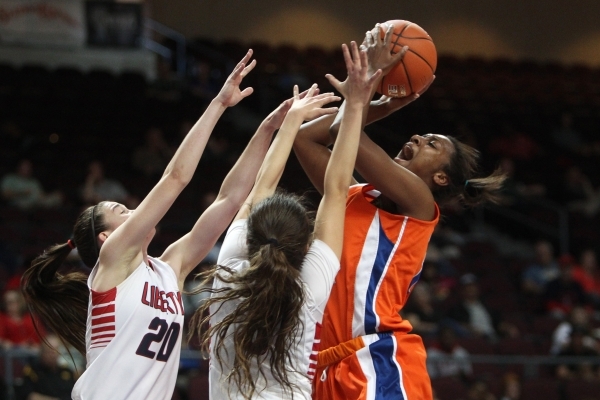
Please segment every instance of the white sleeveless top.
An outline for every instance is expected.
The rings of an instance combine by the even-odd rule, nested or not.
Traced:
[[[327,301],[336,275],[341,265],[335,254],[328,245],[319,240],[315,240],[310,247],[301,267],[300,280],[304,289],[305,301],[299,314],[304,329],[297,332],[288,369],[288,379],[294,384],[293,395],[294,400],[310,400],[320,338],[320,326]],[[242,399],[246,398],[226,379],[234,359],[233,340],[229,334],[224,342],[225,348],[220,353],[225,365],[221,366],[216,358],[215,340],[210,341],[210,363],[209,372],[210,400]],[[228,231],[220,252],[217,263],[230,268],[239,273],[249,266],[246,239],[247,229],[246,224],[247,220],[238,220],[233,222]],[[274,378],[267,359],[262,365],[265,377],[259,375],[256,363],[251,366],[251,372],[255,379],[258,392],[252,397],[256,399],[282,400],[291,398],[292,394],[283,390]],[[240,301],[228,301],[222,304],[215,304],[210,307],[211,316],[210,325],[217,323],[234,310]],[[222,280],[214,279],[213,289],[228,287]]]
[[[87,369],[77,381],[72,392],[72,398],[86,400],[102,399],[155,400],[171,399],[174,389],[179,366],[184,313],[183,305],[175,273],[169,265],[155,258],[149,258],[149,266],[144,262],[124,281],[113,289],[101,293],[91,290],[91,285],[97,271],[97,265],[92,271],[88,279],[88,284],[91,292],[88,310],[86,337],[86,347]]]

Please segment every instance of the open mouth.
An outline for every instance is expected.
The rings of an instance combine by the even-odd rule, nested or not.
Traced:
[[[406,143],[401,150],[399,155],[399,159],[404,160],[410,160],[414,157],[414,153],[410,143]]]

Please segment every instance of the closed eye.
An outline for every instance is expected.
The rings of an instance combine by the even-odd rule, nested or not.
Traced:
[[[436,148],[435,144],[434,146],[434,141],[431,141],[427,144],[430,146],[434,148]]]

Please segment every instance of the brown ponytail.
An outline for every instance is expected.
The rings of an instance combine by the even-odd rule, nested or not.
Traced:
[[[251,369],[254,362],[258,367],[259,374],[264,376],[262,362],[268,362],[273,376],[283,390],[292,393],[293,385],[288,376],[289,366],[293,360],[292,350],[297,344],[296,337],[302,332],[301,311],[305,296],[303,287],[299,278],[301,265],[311,239],[313,226],[305,208],[296,196],[278,193],[256,205],[249,216],[247,240],[250,265],[239,273],[225,266],[216,266],[200,275],[204,280],[195,293],[205,292],[211,294],[210,298],[196,311],[190,323],[190,338],[198,333],[205,351],[212,339],[217,360],[223,369],[222,351],[225,345],[225,339],[231,334],[234,345],[234,361],[227,379],[235,384],[244,398],[250,399],[256,392],[256,376],[252,376]],[[208,326],[210,307],[214,305],[218,309],[225,301],[236,301],[236,309],[214,325]],[[222,281],[227,287],[213,290],[210,286],[214,278]]]
[[[81,273],[69,273],[63,276],[57,272],[71,251],[70,246],[66,243],[53,246],[48,249],[33,261],[31,267],[25,271],[21,280],[21,289],[30,310],[34,315],[38,317],[53,331],[59,336],[62,341],[71,345],[85,356],[85,332],[89,294],[85,275]]]
[[[74,239],[66,243],[52,246],[45,250],[41,255],[34,259],[30,267],[25,271],[21,280],[21,290],[32,314],[40,318],[62,341],[71,345],[81,353],[86,355],[85,338],[89,297],[89,289],[87,285],[87,276],[79,272],[73,272],[62,275],[58,272],[75,244],[84,263],[89,267],[93,267],[98,257],[97,250],[93,254],[96,235],[106,229],[103,216],[99,205],[89,208],[81,213],[76,222],[74,229]],[[92,212],[95,208],[97,210],[94,216],[94,229],[92,232]],[[35,324],[37,318],[33,318]]]
[[[487,202],[496,203],[500,202],[500,193],[507,175],[497,168],[492,174],[486,177],[478,176],[478,163],[480,155],[476,149],[461,142],[454,137],[448,136],[454,146],[455,150],[451,157],[450,163],[444,169],[449,178],[449,184],[445,186],[438,186],[432,191],[437,202],[442,205],[454,199],[458,199],[465,205],[469,207],[473,207]]]

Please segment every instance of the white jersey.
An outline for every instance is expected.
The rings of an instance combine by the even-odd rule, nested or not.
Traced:
[[[312,244],[303,262],[300,276],[305,294],[305,302],[302,307],[300,317],[303,324],[303,330],[299,331],[295,339],[297,346],[293,349],[292,364],[288,366],[288,378],[294,385],[294,399],[311,399],[312,381],[314,377],[320,332],[320,325],[329,294],[340,265],[339,261],[329,246],[322,241],[316,240]],[[215,356],[214,340],[211,340],[209,378],[211,399],[216,400],[244,398],[238,391],[234,383],[230,384],[226,381],[229,366],[233,364],[234,349],[230,334],[224,341],[227,351],[221,351],[220,354],[224,362],[224,372]],[[218,259],[218,264],[239,272],[248,267],[246,239],[246,220],[237,220],[229,228]],[[252,372],[258,392],[254,397],[258,399],[278,399],[291,398],[290,393],[285,394],[272,375],[267,361],[262,364],[266,379],[259,376],[257,364],[252,366]],[[216,324],[235,309],[239,302],[229,301],[222,305],[218,304],[211,306],[211,325]],[[227,285],[216,278],[212,288],[218,289]]]
[[[97,265],[92,271],[88,279],[88,284],[91,292],[88,310],[86,341],[87,369],[77,381],[72,393],[72,399],[92,400],[99,399],[158,400],[171,399],[173,393],[179,365],[184,314],[183,305],[176,275],[169,265],[155,258],[149,258],[149,266],[144,262],[124,281],[113,289],[100,293],[90,289],[97,270]]]

